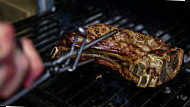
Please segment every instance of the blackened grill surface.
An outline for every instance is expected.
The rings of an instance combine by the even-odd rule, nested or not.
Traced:
[[[36,16],[14,24],[16,28],[18,38],[25,36],[29,37],[34,41],[35,45],[43,59],[45,61],[49,60],[49,54],[51,50],[55,45],[60,36],[61,32],[66,32],[73,31],[78,26],[85,26],[97,23],[105,23],[117,27],[126,28],[137,31],[137,32],[148,33],[161,39],[173,47],[176,46],[180,47],[185,51],[184,66],[176,78],[156,88],[139,88],[133,83],[126,80],[119,75],[120,74],[110,68],[95,63],[91,63],[85,66],[79,68],[75,71],[71,73],[67,72],[58,76],[54,76],[12,105],[41,106],[107,106],[119,106],[123,107],[128,106],[188,106],[190,99],[190,94],[189,90],[190,82],[189,64],[190,54],[190,33],[189,22],[183,16],[180,12],[186,10],[179,10],[180,5],[186,8],[188,7],[182,3],[177,6],[177,4],[165,2],[162,3],[156,2],[149,3],[131,0],[127,1],[127,3],[115,1],[87,0],[89,1],[82,0],[78,1],[76,0],[68,2],[70,1],[57,0],[57,11],[48,13],[44,15]],[[183,15],[187,17],[189,16]]]

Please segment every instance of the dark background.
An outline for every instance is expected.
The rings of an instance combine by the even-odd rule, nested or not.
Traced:
[[[168,19],[175,19],[184,23],[190,22],[190,2],[180,1],[173,1],[155,0],[96,0],[100,5],[104,5],[106,8],[107,4],[108,6],[110,9],[110,10],[115,9],[120,9],[120,10],[131,7],[135,7],[137,5],[141,6],[141,10],[138,11],[146,14],[150,14],[150,12],[154,13],[155,15],[160,17],[164,17]],[[65,7],[69,7],[73,5],[74,4],[83,4],[84,1],[82,0],[56,0],[56,4],[58,8]],[[110,8],[111,4],[114,8]],[[87,5],[91,5],[93,4],[89,4]]]

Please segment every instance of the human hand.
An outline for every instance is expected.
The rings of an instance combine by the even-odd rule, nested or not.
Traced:
[[[21,43],[23,50],[21,51],[18,47],[15,42],[14,33],[14,29],[12,25],[8,23],[0,23],[0,97],[3,98],[7,98],[11,96],[21,85],[24,85],[25,88],[29,88],[33,83],[40,75],[43,71],[43,64],[41,59],[34,47],[31,41],[27,38],[21,38]]]

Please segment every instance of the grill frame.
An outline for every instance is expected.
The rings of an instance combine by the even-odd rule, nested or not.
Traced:
[[[150,88],[142,89],[137,87],[131,82],[124,79],[116,72],[107,67],[94,63],[88,64],[86,69],[79,67],[75,72],[71,73],[65,73],[61,75],[53,77],[38,87],[15,103],[17,105],[30,105],[39,106],[38,104],[44,105],[55,106],[65,105],[66,106],[80,106],[78,105],[87,106],[148,106],[154,104],[158,106],[176,105],[181,103],[175,103],[176,97],[187,90],[189,85],[189,74],[187,71],[187,67],[189,66],[189,62],[184,64],[185,65],[178,75],[174,80],[170,81],[165,84],[154,89]],[[162,28],[163,33],[156,37],[160,38],[167,34],[174,35],[174,39],[169,40],[171,41],[173,40],[175,44],[172,43],[169,45],[182,47],[185,51],[185,55],[189,51],[189,47],[186,47],[185,42],[177,41],[180,34],[187,34],[182,36],[183,37],[182,41],[188,41],[189,39],[187,30],[190,29],[178,20],[178,22],[176,25],[176,18],[168,22],[163,21],[168,19],[166,18],[162,18],[161,15],[157,19],[153,16],[155,15],[154,11],[149,11],[148,18],[142,18],[143,14],[144,14],[146,9],[139,12],[138,10],[144,7],[146,3],[142,4],[139,4],[129,1],[133,6],[127,5],[130,6],[126,9],[119,8],[116,10],[112,9],[110,13],[106,13],[106,9],[114,8],[114,4],[106,2],[106,6],[99,4],[104,4],[100,1],[95,2],[92,0],[86,2],[84,1],[80,4],[76,6],[58,8],[56,12],[49,12],[42,15],[38,15],[13,24],[16,28],[17,36],[19,38],[24,36],[29,35],[28,37],[34,41],[36,49],[38,50],[44,61],[49,61],[49,59],[47,58],[50,51],[55,45],[59,37],[62,32],[71,31],[78,26],[84,26],[98,19],[102,21],[109,21],[106,19],[111,19],[114,21],[110,25],[115,25],[127,17],[127,24],[119,24],[118,28],[119,27],[123,27],[134,30],[140,24],[145,25],[144,29],[139,30],[141,31],[145,31],[152,35],[158,35],[157,31]],[[90,90],[95,93],[97,88],[98,92],[97,94],[91,96],[88,100],[86,99],[81,103],[77,102],[82,97],[79,97],[80,94],[85,95],[85,90]],[[96,15],[96,14],[102,11],[103,17],[98,17],[92,20],[87,23],[83,23],[90,16]],[[71,89],[77,89],[74,97],[67,95],[69,88],[69,84],[73,84],[74,88],[71,85]],[[162,93],[165,91],[166,87],[173,89],[171,93],[167,95]],[[85,15],[78,16],[70,20],[66,18],[68,18],[80,14],[85,11]],[[19,32],[31,27],[28,32],[19,34]],[[91,14],[92,10],[86,11],[92,5],[92,9],[96,8]],[[95,78],[99,75],[103,75],[103,78],[97,79]],[[87,71],[93,68],[98,68],[91,71],[96,72],[94,73]],[[86,6],[80,9],[75,12],[73,9],[80,8],[83,6]],[[179,34],[175,33],[176,29],[180,29]],[[90,83],[86,83],[85,84],[86,80],[90,80]],[[189,100],[189,97],[184,104],[181,105],[186,104]],[[80,80],[79,76],[83,76],[84,77]],[[77,82],[81,85],[82,86],[77,86]],[[88,2],[92,4],[88,6],[87,7]],[[100,10],[96,10],[97,5]],[[121,16],[121,19],[117,18],[117,16]],[[63,83],[63,87],[58,86]],[[119,103],[118,99],[121,100],[121,104]],[[57,95],[56,96],[56,92],[60,91]],[[130,24],[134,24],[134,26],[130,26]],[[66,93],[62,91],[67,90]],[[111,15],[111,18],[107,17]],[[153,25],[156,28],[152,28]],[[174,27],[166,27],[168,26],[172,26]],[[85,83],[82,85],[79,83]],[[109,93],[109,96],[105,95]],[[132,7],[135,5],[137,7]],[[63,93],[62,95],[58,94]],[[36,36],[41,35],[43,36]]]

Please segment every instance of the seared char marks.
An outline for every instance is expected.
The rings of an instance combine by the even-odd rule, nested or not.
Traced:
[[[120,73],[123,77],[136,83],[140,87],[155,87],[175,77],[179,71],[182,63],[183,55],[183,50],[179,48],[171,48],[165,43],[159,39],[154,37],[147,34],[138,33],[127,29],[122,29],[100,23],[102,24],[97,24],[89,26],[85,29],[87,36],[87,40],[86,44],[106,34],[115,29],[119,30],[119,32],[110,37],[103,40],[91,47],[90,49],[83,51],[81,59],[92,57],[96,59],[96,62],[104,65],[109,66]],[[52,58],[58,58],[62,55],[68,52],[74,39],[75,32],[70,32],[72,33],[64,34],[57,45],[54,49],[51,54]],[[77,42],[75,47],[80,47],[83,39],[83,36],[79,34]]]

